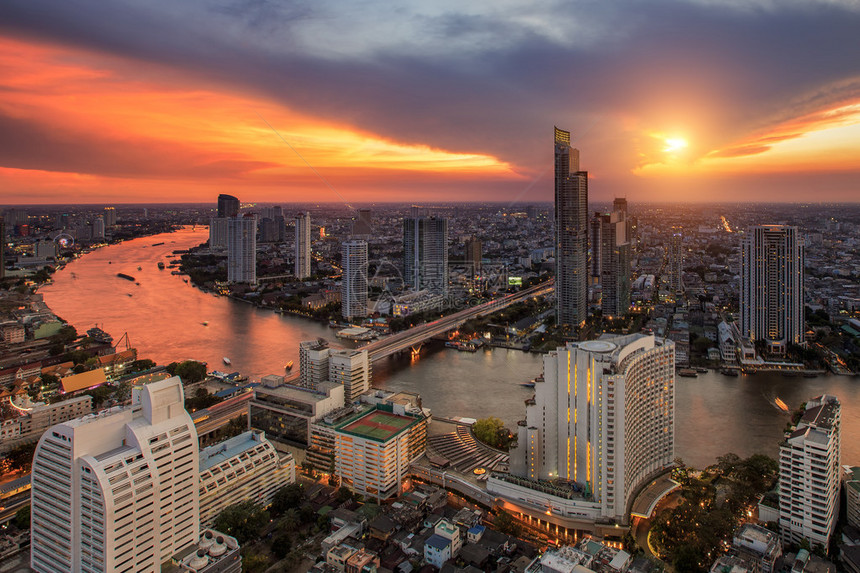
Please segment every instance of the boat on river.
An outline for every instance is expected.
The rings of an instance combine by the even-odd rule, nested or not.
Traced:
[[[231,360],[227,357],[223,357],[223,362],[227,365],[231,365]]]
[[[157,264],[159,270],[164,270],[165,266],[164,262],[160,261]]]
[[[697,377],[698,375],[697,371],[695,369],[687,368],[682,368],[677,370],[677,372],[679,376],[684,377]]]
[[[117,273],[117,277],[133,282],[136,280],[133,276],[122,273]]]

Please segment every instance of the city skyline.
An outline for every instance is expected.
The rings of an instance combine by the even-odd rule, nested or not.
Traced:
[[[854,2],[694,2],[661,0],[644,12],[619,5],[509,5],[491,12],[488,6],[406,6],[397,15],[372,2],[359,12],[334,2],[299,8],[151,4],[119,7],[53,5],[56,18],[46,19],[28,3],[10,2],[0,8],[0,67],[4,70],[0,100],[0,178],[9,204],[80,202],[203,202],[213,190],[241,195],[252,201],[296,201],[311,194],[317,202],[428,200],[549,201],[552,195],[550,159],[540,141],[551,123],[569,127],[593,178],[592,197],[603,202],[622,195],[633,201],[804,201],[812,187],[819,201],[857,201],[856,147],[860,137],[855,38],[860,12]],[[194,34],[187,33],[181,22],[195,21]]]

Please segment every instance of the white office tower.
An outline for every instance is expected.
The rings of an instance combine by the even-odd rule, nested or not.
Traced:
[[[345,350],[333,350],[329,355],[329,381],[343,385],[345,390],[344,394],[346,403],[357,401],[360,395],[366,392],[370,389],[371,368],[367,350],[361,350],[343,349]]]
[[[181,378],[173,377],[133,389],[132,406],[118,407],[53,426],[44,433],[35,451],[32,470],[31,511],[31,567],[38,572],[161,572],[161,565],[182,549],[196,542],[199,532],[198,493],[198,437],[193,423],[184,406]]]
[[[670,240],[668,256],[668,267],[669,287],[672,292],[679,292],[683,291],[683,236],[681,227],[672,227],[672,235]]]
[[[447,295],[449,275],[448,260],[448,222],[445,218],[426,217],[421,208],[412,207],[410,218],[405,218],[403,222],[404,266],[404,285],[410,290],[415,291],[426,290],[434,294]]]
[[[228,218],[220,218],[216,217],[210,219],[209,232],[209,249],[226,249],[228,245]]]
[[[635,334],[569,344],[545,356],[543,379],[536,382],[534,399],[527,401],[526,420],[518,424],[518,446],[510,454],[510,483],[490,478],[489,491],[514,500],[527,499],[532,506],[539,500],[561,517],[604,519],[626,522],[628,505],[635,491],[656,474],[672,465],[674,457],[674,343],[649,335]],[[549,493],[553,488],[570,493],[569,497],[557,497]]]
[[[295,256],[294,273],[297,278],[302,279],[308,278],[311,274],[311,226],[309,213],[296,215],[295,222]]]
[[[228,282],[235,283],[245,283],[256,284],[256,244],[257,222],[254,217],[243,217],[228,219]]]
[[[741,274],[742,280],[740,294],[741,320],[741,335],[751,340],[764,340],[770,352],[784,354],[789,344],[802,344],[804,340],[804,310],[803,293],[804,257],[802,241],[799,240],[797,227],[780,225],[764,225],[750,228],[742,239],[741,260]]]
[[[554,128],[555,205],[555,251],[556,273],[555,284],[558,325],[579,326],[583,324],[587,316],[588,274],[588,174],[579,168],[579,150],[570,146],[570,132]]]
[[[342,267],[343,271],[341,287],[342,293],[342,315],[345,319],[350,320],[355,317],[365,317],[368,313],[367,293],[368,289],[368,243],[363,240],[351,240],[342,244]]]
[[[780,445],[779,460],[780,467],[779,484],[779,524],[783,543],[798,543],[803,539],[808,539],[812,546],[820,545],[827,548],[839,514],[840,463],[841,447],[840,437],[841,407],[838,398],[828,395],[822,395],[807,402],[802,417],[795,428],[786,433],[784,442]]]
[[[315,341],[304,341],[300,343],[299,352],[299,361],[300,371],[299,384],[304,387],[314,389],[321,383],[329,379],[329,358],[331,350],[328,345],[328,342],[321,338]]]

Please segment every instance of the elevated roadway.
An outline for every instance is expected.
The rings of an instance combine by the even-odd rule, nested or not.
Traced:
[[[460,327],[470,319],[497,312],[512,305],[526,300],[533,297],[542,296],[553,291],[553,279],[542,283],[497,299],[458,311],[431,322],[419,325],[407,330],[390,335],[360,347],[361,351],[367,349],[370,361],[375,361],[410,348],[414,350],[420,347],[423,342],[435,336]]]

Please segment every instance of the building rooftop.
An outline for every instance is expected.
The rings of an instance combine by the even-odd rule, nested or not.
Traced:
[[[338,431],[384,443],[410,426],[418,422],[418,418],[397,415],[377,408],[366,413],[357,419],[348,420],[338,427]]]
[[[860,492],[860,467],[843,466],[844,474],[844,481],[846,486],[856,491]]]
[[[425,545],[428,545],[438,550],[443,550],[451,544],[451,540],[444,537],[435,533],[426,540]]]
[[[107,382],[107,378],[103,369],[97,367],[97,369],[69,376],[61,379],[62,391],[66,393],[74,392],[98,386]]]
[[[800,421],[799,425],[806,425],[826,429],[831,429],[838,418],[839,412],[839,402],[827,402],[818,406],[806,409]]]
[[[255,448],[265,441],[263,432],[252,430],[235,436],[217,444],[207,447],[200,451],[199,467],[201,473],[234,457],[245,451]]]

